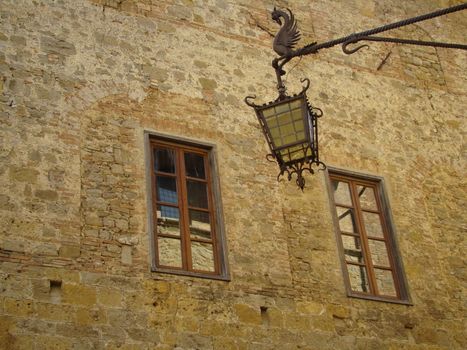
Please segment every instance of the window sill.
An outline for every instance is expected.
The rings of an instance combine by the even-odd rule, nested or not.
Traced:
[[[231,280],[230,276],[217,275],[206,273],[193,272],[180,270],[176,270],[152,267],[151,270],[152,273],[159,273],[175,275],[181,276],[192,277],[207,279],[224,281],[226,282],[230,282]]]
[[[376,296],[372,295],[368,295],[357,293],[350,293],[352,292],[346,294],[349,297],[360,299],[372,300],[373,301],[390,303],[397,304],[405,305],[409,306],[413,306],[413,303],[409,300],[404,300],[386,297]]]

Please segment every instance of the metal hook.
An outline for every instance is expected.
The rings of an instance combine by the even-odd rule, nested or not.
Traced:
[[[251,107],[255,108],[256,107],[258,106],[252,102],[251,102],[247,99],[255,99],[256,97],[256,95],[254,95],[250,96],[252,95],[248,96],[244,98],[244,102]]]
[[[302,84],[303,83],[307,83],[305,84],[307,85],[303,86],[302,91],[301,93],[305,93],[308,89],[310,86],[310,80],[308,78],[304,78],[300,80]]]
[[[347,46],[350,44],[356,43],[361,40],[364,40],[364,38],[354,38],[356,39],[351,39],[347,41],[342,44],[342,49],[345,54],[349,55],[354,53],[365,47],[369,49],[369,45],[363,44],[365,45],[361,45],[353,49],[347,49]]]

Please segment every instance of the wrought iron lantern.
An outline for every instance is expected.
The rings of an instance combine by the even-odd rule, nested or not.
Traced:
[[[467,3],[465,3],[400,21],[318,44],[314,42],[297,49],[295,47],[301,37],[294,15],[290,10],[284,11],[275,8],[272,12],[272,19],[282,26],[274,38],[273,49],[280,56],[272,60],[272,66],[275,70],[277,79],[278,99],[262,105],[256,105],[251,100],[257,96],[247,96],[244,101],[254,109],[271,152],[266,159],[278,163],[280,170],[278,180],[286,173],[289,181],[296,175],[296,184],[303,190],[306,183],[302,172],[307,171],[313,174],[315,168],[322,170],[326,168],[325,164],[319,160],[318,139],[318,120],[323,114],[321,109],[312,106],[307,99],[306,93],[310,84],[309,79],[303,79],[306,85],[300,93],[289,97],[281,77],[286,74],[283,68],[285,64],[295,57],[317,54],[319,50],[329,48],[341,44],[344,54],[352,54],[369,45],[362,45],[350,50],[349,45],[362,41],[385,42],[467,50],[467,45],[461,44],[415,40],[375,36],[376,34],[455,12],[467,9]]]
[[[297,176],[296,183],[303,190],[305,184],[305,180],[302,174],[304,170],[314,173],[313,165],[320,165],[325,169],[325,164],[319,161],[318,142],[318,118],[322,116],[322,111],[318,108],[312,107],[307,99],[306,92],[309,87],[309,80],[305,78],[306,85],[300,93],[292,96],[288,96],[283,93],[277,100],[261,105],[257,105],[248,100],[253,96],[246,97],[245,101],[248,105],[254,108],[259,122],[270,149],[271,153],[266,156],[268,160],[277,162],[280,168],[279,178],[286,173],[289,181],[294,173]]]

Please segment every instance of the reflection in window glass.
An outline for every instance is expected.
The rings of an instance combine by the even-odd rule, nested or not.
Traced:
[[[348,270],[351,288],[353,291],[362,292],[369,292],[369,285],[368,278],[366,270],[364,266],[359,266],[355,265],[347,264],[347,268]]]
[[[187,182],[188,202],[189,206],[201,208],[208,208],[208,204],[207,189],[206,183],[202,182],[188,180]]]
[[[185,152],[184,156],[185,162],[185,167],[186,175],[189,177],[193,177],[198,178],[205,179],[204,157],[203,156],[198,154]]]
[[[394,285],[394,281],[392,273],[390,270],[376,269],[375,270],[375,275],[378,288],[380,294],[395,297],[397,296],[396,290]]]
[[[180,234],[179,217],[179,208],[174,207],[159,205],[157,207],[157,231],[159,234],[178,235]]]
[[[211,239],[211,227],[210,222],[209,213],[190,209],[189,212],[189,217],[190,221],[189,223],[191,238],[204,239]]]
[[[348,261],[362,263],[364,262],[362,251],[361,243],[359,238],[354,236],[342,235],[342,240],[346,261]]]
[[[177,204],[178,200],[176,184],[176,177],[161,176],[157,176],[156,183],[156,190],[157,200],[164,202]]]
[[[369,239],[368,242],[371,256],[373,264],[376,265],[381,266],[388,267],[390,266],[389,261],[388,254],[385,242],[377,240]]]
[[[215,270],[214,261],[213,248],[212,244],[196,242],[192,242],[192,256],[193,268],[196,270],[208,271],[211,272]]]
[[[367,212],[363,211],[362,213],[365,229],[367,236],[371,237],[384,238],[384,236],[379,214]]]
[[[170,149],[157,148],[154,152],[155,168],[156,171],[168,173],[175,173],[175,165],[176,159],[174,150]]]
[[[337,207],[337,212],[339,223],[339,227],[342,233],[343,232],[354,233],[358,233],[357,227],[355,221],[353,209],[343,208],[341,207]]]
[[[373,188],[359,185],[358,187],[357,185],[357,191],[360,202],[362,209],[374,210],[377,211],[378,209],[377,205]]]
[[[334,180],[332,182],[334,193],[334,199],[336,204],[339,204],[347,206],[352,206],[350,191],[348,183]]]
[[[176,239],[163,237],[159,237],[158,241],[159,263],[164,266],[180,268],[182,265],[181,250],[181,246],[180,239]]]

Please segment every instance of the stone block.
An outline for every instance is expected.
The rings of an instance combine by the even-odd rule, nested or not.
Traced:
[[[349,318],[351,314],[350,313],[350,308],[344,306],[338,305],[328,305],[326,308],[328,313],[332,315],[332,317],[338,318],[341,319]]]
[[[35,311],[38,318],[46,320],[57,321],[65,321],[70,322],[74,320],[74,316],[75,312],[70,306],[62,305],[58,305],[50,303],[36,303],[35,307]]]
[[[262,322],[259,306],[257,309],[245,304],[236,304],[235,306],[234,304],[234,309],[239,321],[243,323],[255,324],[259,325],[263,323]]]
[[[61,257],[68,258],[75,258],[79,257],[81,253],[81,249],[80,246],[70,245],[62,245],[59,249],[59,254]]]
[[[118,219],[114,221],[117,228],[123,231],[127,231],[129,227],[128,220],[122,219]]]
[[[58,256],[58,250],[55,244],[47,244],[43,243],[45,244],[41,244],[32,248],[32,252],[35,254],[42,255],[54,256]]]
[[[32,282],[32,290],[33,298],[36,300],[45,301],[49,301],[50,299],[50,281],[46,279],[33,279]]]
[[[90,212],[91,213],[86,213],[85,218],[85,223],[89,225],[96,226],[102,226],[102,221],[97,214]]]
[[[63,39],[54,37],[43,36],[40,41],[41,43],[41,49],[46,52],[65,56],[75,55],[76,51],[75,47],[72,43],[68,42]]]
[[[199,78],[199,82],[202,88],[206,90],[213,90],[217,87],[217,83],[215,80],[211,79],[203,78]]]
[[[97,292],[97,298],[98,304],[102,305],[106,307],[117,307],[117,308],[122,306],[122,294],[119,290],[115,289],[105,288],[99,288]]]
[[[284,325],[286,329],[295,330],[305,331],[310,329],[310,321],[309,317],[302,315],[298,315],[294,313],[285,313],[284,316]]]
[[[21,299],[17,299],[5,298],[4,301],[4,307],[3,307],[5,314],[20,317],[32,316],[34,313],[34,304],[33,300]]]
[[[122,264],[127,265],[132,265],[132,247],[127,245],[123,245],[121,248],[121,260]]]
[[[101,308],[91,308],[93,309],[85,308],[78,308],[76,311],[76,321],[78,325],[96,325],[103,324],[107,323],[107,318],[105,310]]]
[[[324,305],[320,303],[307,301],[308,302],[298,302],[296,308],[297,312],[305,314],[317,315],[321,315],[325,313],[326,309]]]
[[[35,192],[35,196],[40,199],[48,201],[56,201],[58,198],[58,194],[56,191],[52,190],[36,190]]]
[[[23,168],[12,166],[9,170],[9,174],[10,180],[15,181],[30,183],[36,183],[38,178],[39,172],[37,169],[31,168]]]
[[[62,286],[63,293],[62,298],[63,303],[71,304],[76,305],[82,305],[91,306],[96,304],[97,299],[96,294],[96,290],[94,287],[80,284],[64,283]]]
[[[3,250],[17,252],[24,252],[26,249],[25,243],[26,242],[17,240],[6,239],[0,242],[0,246]]]

